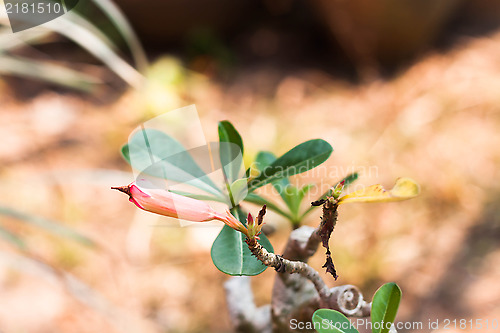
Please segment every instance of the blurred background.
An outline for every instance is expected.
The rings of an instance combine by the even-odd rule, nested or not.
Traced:
[[[245,160],[249,165],[259,150],[270,150],[279,155],[305,140],[322,137],[336,149],[324,166],[292,179],[299,184],[311,182],[327,187],[354,170],[361,171],[360,185],[380,183],[389,189],[398,176],[409,176],[420,182],[422,193],[417,199],[400,203],[343,205],[330,246],[340,278],[337,282],[322,273],[329,285],[356,284],[369,300],[380,284],[394,280],[402,287],[403,297],[397,321],[422,322],[426,332],[429,319],[483,319],[483,332],[495,331],[492,320],[500,321],[500,189],[498,168],[500,161],[500,2],[493,0],[317,0],[313,1],[123,0],[117,5],[106,0],[80,1],[76,9],[42,26],[13,34],[2,5],[0,35],[0,331],[6,332],[231,332],[222,283],[230,278],[217,270],[210,260],[210,247],[220,227],[179,227],[176,221],[140,211],[109,186],[127,185],[134,177],[119,152],[133,129],[149,118],[189,104],[196,104],[207,141],[217,141],[217,121],[230,120],[241,133],[245,143]],[[268,214],[266,222],[277,230],[269,238],[279,254],[292,228],[279,215]],[[252,280],[258,305],[269,303],[275,271],[268,270]],[[310,262],[318,270],[324,262],[324,254],[320,249]],[[314,212],[302,224],[316,226],[321,212]],[[263,195],[277,199],[270,185],[262,189]],[[445,332],[472,331],[470,326]]]

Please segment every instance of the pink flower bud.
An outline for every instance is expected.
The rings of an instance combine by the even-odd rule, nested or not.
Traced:
[[[156,189],[139,187],[135,181],[127,186],[114,188],[129,195],[129,200],[138,207],[146,211],[166,216],[178,218],[195,222],[204,222],[214,220],[219,220],[226,223],[227,217],[218,213],[205,202],[180,195],[171,192],[163,189]]]
[[[233,229],[241,232],[249,238],[254,238],[259,239],[259,235],[261,231],[263,217],[265,213],[265,205],[260,212],[256,222],[249,213],[247,221],[248,228],[228,211],[223,214],[218,213],[205,202],[184,196],[162,189],[147,188],[139,186],[135,181],[127,186],[117,187],[112,187],[112,189],[116,189],[129,195],[129,201],[133,202],[136,206],[146,211],[166,216],[178,218],[196,222],[202,222],[214,220],[218,220],[224,223]],[[147,183],[147,182],[141,179],[141,183]]]

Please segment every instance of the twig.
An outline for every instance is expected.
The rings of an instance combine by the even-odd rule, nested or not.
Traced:
[[[370,315],[371,305],[365,301],[359,289],[351,285],[338,286],[330,289],[330,296],[325,304],[320,298],[313,284],[298,274],[293,274],[279,273],[276,278],[273,290],[271,309],[274,329],[273,332],[299,332],[295,330],[290,330],[290,320],[293,319],[300,321],[310,321],[313,312],[319,308],[328,308],[337,310],[350,317],[367,317]],[[321,226],[315,229],[308,226],[303,226],[291,232],[288,242],[283,253],[283,257],[292,260],[298,260],[306,262],[316,251],[321,243],[320,230]]]
[[[258,258],[264,265],[275,268],[278,273],[297,273],[306,278],[313,283],[322,301],[323,301],[326,305],[331,294],[329,289],[321,278],[318,272],[306,263],[301,261],[291,261],[273,253],[270,253],[264,248],[254,239],[247,239],[246,241],[252,254]]]
[[[319,308],[328,308],[340,311],[350,317],[365,317],[370,315],[371,304],[364,301],[362,294],[356,286],[348,285],[328,288],[318,272],[305,262],[316,252],[321,242],[327,249],[327,263],[331,269],[326,270],[336,276],[331,257],[329,263],[328,258],[329,251],[328,242],[337,220],[337,205],[333,202],[324,200],[323,205],[323,213],[321,225],[316,229],[305,226],[292,231],[282,256],[269,252],[257,242],[257,238],[251,237],[246,239],[246,243],[254,256],[265,265],[274,268],[278,274],[273,289],[272,303],[270,310],[272,316],[273,332],[290,332],[289,322],[292,318],[303,321],[309,321],[314,311]],[[252,303],[245,301],[243,307],[237,306],[231,315],[238,332],[254,332],[256,327],[252,314],[256,308],[250,295]],[[229,306],[238,293],[230,291],[228,282],[226,287]],[[258,219],[259,225],[261,225],[265,210],[261,210]],[[245,289],[245,293],[252,294],[249,284]],[[265,314],[270,308],[260,308]]]

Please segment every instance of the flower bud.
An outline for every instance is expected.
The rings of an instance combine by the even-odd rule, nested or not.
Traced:
[[[256,222],[249,213],[247,221],[248,229],[244,224],[231,214],[227,209],[224,215],[217,212],[205,202],[184,196],[162,189],[146,188],[137,184],[137,182],[133,182],[127,186],[117,187],[112,187],[112,189],[116,189],[129,195],[129,201],[133,202],[136,206],[146,211],[166,216],[183,219],[195,222],[202,222],[214,220],[218,220],[224,223],[233,229],[241,232],[249,238],[254,238],[259,239],[258,235],[260,234],[262,226],[262,220],[265,213],[265,205],[259,214]],[[140,180],[141,184],[153,185],[144,180]]]
[[[219,220],[224,222],[227,220],[226,216],[218,213],[205,202],[180,195],[174,193],[163,189],[157,189],[140,187],[135,181],[127,186],[113,188],[125,193],[129,195],[129,200],[138,207],[146,211],[166,216],[197,222],[202,222],[214,220]]]

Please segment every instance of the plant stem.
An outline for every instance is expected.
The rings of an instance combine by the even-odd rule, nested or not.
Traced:
[[[297,273],[304,277],[313,283],[322,301],[327,303],[330,296],[330,290],[326,285],[319,275],[319,273],[306,263],[301,261],[291,261],[273,253],[270,253],[257,242],[256,239],[247,239],[246,241],[252,254],[258,258],[264,265],[275,268],[276,271],[280,273]]]

